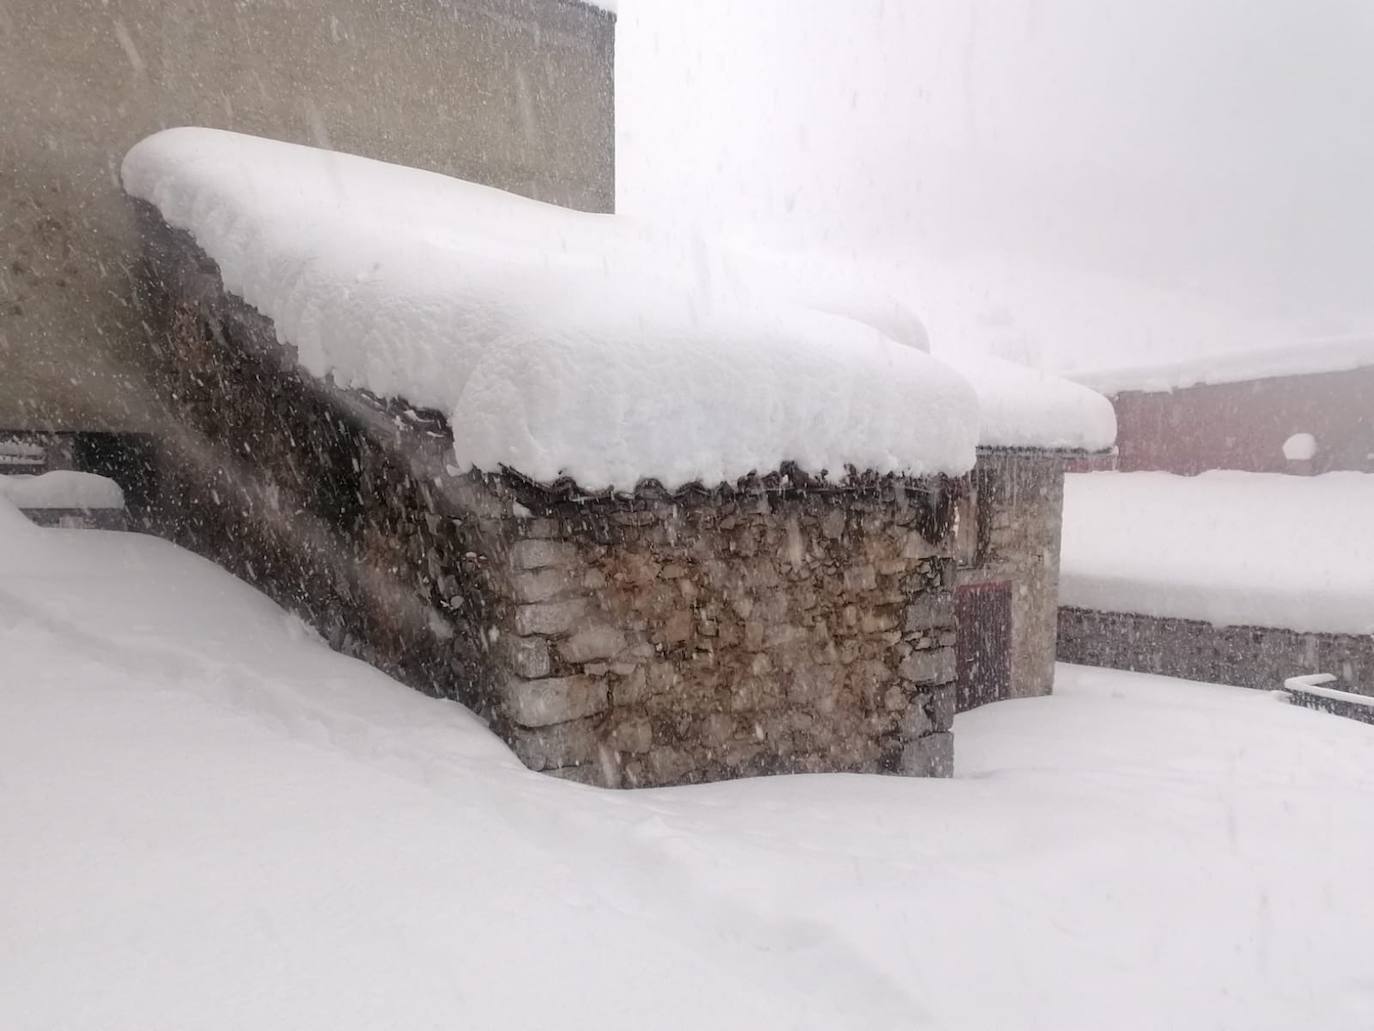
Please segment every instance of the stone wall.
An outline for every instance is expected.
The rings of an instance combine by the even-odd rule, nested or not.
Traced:
[[[957,505],[957,586],[962,587],[1003,582],[1010,586],[1010,678],[1004,689],[990,692],[971,685],[961,692],[961,709],[1004,698],[1048,695],[1053,688],[1065,456],[1054,452],[982,449],[970,480],[970,489]],[[979,627],[968,627],[969,635],[979,634]]]
[[[1064,607],[1059,613],[1058,658],[1063,661],[1260,689],[1277,689],[1289,677],[1320,673],[1334,674],[1340,681],[1330,686],[1358,694],[1374,695],[1374,637],[1307,633],[1275,628],[1217,626],[1201,621]]]
[[[587,495],[570,483],[538,485],[514,475],[457,474],[447,466],[452,443],[444,419],[306,377],[265,318],[223,293],[215,267],[184,234],[172,232],[140,204],[147,244],[143,306],[150,330],[147,364],[175,432],[170,435],[158,524],[166,535],[224,564],[304,616],[333,644],[432,694],[457,698],[485,717],[530,767],[604,786],[664,785],[774,772],[853,770],[942,775],[951,773],[955,667],[953,522],[960,482],[855,476],[838,486],[786,469],[727,487],[666,492],[647,482],[632,495]]]

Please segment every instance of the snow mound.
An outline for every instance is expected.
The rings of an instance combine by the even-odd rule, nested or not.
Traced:
[[[20,509],[124,509],[124,500],[121,488],[115,481],[99,475],[69,470],[59,470],[36,475],[0,475],[0,495]]]
[[[1192,478],[1157,472],[1081,474],[1066,477],[1059,600],[1064,606],[1201,620],[1223,625],[1280,627],[1302,632],[1374,634],[1374,503],[1374,475],[1338,472],[1312,478],[1215,470]]]
[[[672,488],[693,481],[713,484],[794,462],[809,472],[842,475],[847,466],[884,473],[958,474],[971,467],[978,435],[977,402],[970,387],[949,368],[869,325],[719,280],[701,246],[674,248],[626,219],[565,210],[440,175],[331,152],[220,131],[182,127],[148,137],[127,154],[122,172],[125,191],[154,205],[170,225],[187,231],[218,265],[226,288],[268,316],[310,374],[450,414],[458,466],[493,471],[506,466],[542,482],[570,476],[586,489],[627,488],[652,477]]]
[[[0,536],[0,1028],[343,1031],[430,1028],[698,1031],[709,1029],[1244,1029],[1369,1028],[1368,950],[1374,887],[1374,728],[1280,704],[1261,692],[1060,666],[1053,697],[1013,700],[958,716],[955,780],[843,775],[777,777],[644,792],[609,793],[532,774],[461,705],[430,698],[324,646],[271,601],[208,561],[148,535],[28,528],[23,540]]]

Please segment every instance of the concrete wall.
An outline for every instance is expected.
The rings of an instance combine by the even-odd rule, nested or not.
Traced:
[[[191,123],[323,146],[463,177],[564,205],[607,212],[613,206],[613,18],[573,0],[21,0],[0,5],[0,430],[147,430],[154,407],[128,359],[140,330],[131,302],[130,268],[138,255],[132,221],[116,180],[122,156],[137,140],[161,128]]]
[[[1202,385],[1170,392],[1125,392],[1113,398],[1117,419],[1118,468],[1122,471],[1160,470],[1189,475],[1212,469],[1232,469],[1259,472],[1321,473],[1335,470],[1374,471],[1374,366],[1342,372],[1281,377],[1226,384]],[[1283,454],[1283,442],[1296,433],[1311,433],[1319,444],[1312,462],[1290,463]]]
[[[587,495],[568,482],[543,487],[516,476],[450,473],[452,438],[444,418],[339,389],[305,375],[264,317],[224,293],[217,275],[186,234],[168,231],[143,204],[150,233],[146,285],[150,378],[173,411],[157,530],[226,566],[310,620],[332,644],[428,692],[457,698],[484,716],[531,768],[606,786],[664,785],[779,772],[862,771],[946,776],[952,772],[955,659],[953,508],[959,481],[855,477],[840,485],[812,481],[793,468],[710,490],[690,486],[670,494],[647,483],[630,495]]]

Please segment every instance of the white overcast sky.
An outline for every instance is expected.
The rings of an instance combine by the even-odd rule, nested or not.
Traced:
[[[980,297],[982,324],[1021,322],[1036,335],[1077,341],[1030,346],[1052,364],[1080,364],[1095,347],[1121,358],[1173,357],[1191,347],[1225,349],[1300,337],[1374,331],[1374,1],[1349,0],[621,0],[617,74],[621,211],[675,217],[775,244],[910,259],[929,275],[923,289]],[[962,286],[939,285],[940,269],[961,269]]]

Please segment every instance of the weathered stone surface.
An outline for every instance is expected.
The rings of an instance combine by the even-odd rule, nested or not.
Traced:
[[[534,770],[549,770],[581,765],[600,765],[602,742],[596,720],[585,719],[534,730],[530,730],[516,726],[511,728],[508,739],[513,749],[524,764]]]
[[[609,705],[608,688],[604,681],[579,676],[533,680],[513,679],[508,681],[503,692],[506,713],[515,723],[528,728],[537,728],[567,722],[606,711]]]
[[[572,570],[548,568],[535,571],[521,572],[512,577],[512,586],[515,600],[526,603],[536,603],[550,600],[566,595],[580,593],[582,589]]]
[[[943,684],[953,682],[956,676],[956,656],[954,650],[949,648],[937,648],[913,652],[899,665],[899,673],[906,680],[916,684]]]
[[[877,573],[873,566],[865,564],[846,569],[844,573],[844,585],[846,590],[853,592],[873,591],[877,585]]]
[[[942,593],[927,593],[912,599],[906,607],[904,629],[908,632],[917,632],[934,628],[953,627],[955,623],[955,613],[952,595]]]
[[[649,752],[653,743],[653,734],[651,722],[646,716],[636,716],[618,724],[608,737],[609,746],[617,751],[641,754]]]
[[[546,677],[552,672],[552,660],[548,642],[540,637],[508,637],[505,643],[505,657],[511,668],[518,676],[527,679],[537,679]]]
[[[515,632],[521,636],[540,635],[560,635],[568,632],[583,618],[589,607],[586,599],[578,598],[559,601],[554,601],[521,606],[515,613]]]
[[[942,732],[952,730],[956,709],[957,689],[955,685],[951,684],[935,688],[931,693],[931,703],[934,716],[934,729]]]
[[[901,772],[911,776],[936,777],[949,777],[953,775],[954,766],[953,747],[953,735],[949,733],[934,733],[922,737],[904,746],[901,758]]]
[[[567,639],[558,644],[560,658],[570,663],[585,663],[600,659],[610,659],[620,654],[628,644],[625,633],[616,627],[604,624],[591,624],[578,627]]]
[[[576,546],[570,542],[556,541],[544,539],[524,539],[516,542],[511,549],[510,556],[513,567],[518,570],[534,570],[552,567],[563,567],[577,564],[578,552]]]

